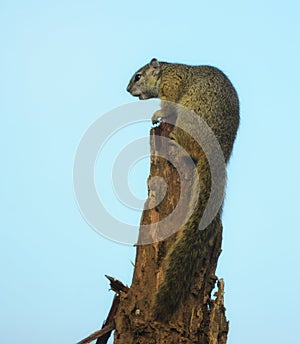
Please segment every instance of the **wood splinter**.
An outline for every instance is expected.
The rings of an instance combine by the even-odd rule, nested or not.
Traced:
[[[118,309],[120,301],[120,293],[123,292],[128,293],[129,288],[120,281],[110,276],[106,275],[105,276],[110,282],[110,288],[116,293],[113,300],[111,308],[105,321],[101,329],[96,331],[76,344],[87,344],[97,339],[96,344],[106,344],[112,332],[115,328],[115,323],[114,318]]]

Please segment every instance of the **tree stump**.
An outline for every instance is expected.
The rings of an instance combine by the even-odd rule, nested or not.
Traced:
[[[114,344],[142,344],[159,343],[176,344],[181,343],[226,344],[229,326],[225,316],[225,310],[223,297],[224,291],[224,280],[218,280],[215,274],[218,258],[221,252],[222,234],[222,224],[220,218],[215,224],[214,228],[205,235],[200,247],[205,247],[205,257],[201,261],[201,270],[192,285],[185,302],[179,305],[171,320],[166,323],[155,320],[152,310],[155,295],[164,274],[164,260],[170,248],[175,241],[178,233],[173,234],[163,240],[159,240],[158,234],[161,229],[159,221],[167,216],[172,212],[180,197],[180,179],[174,166],[158,155],[168,155],[168,149],[161,137],[168,137],[174,126],[164,122],[157,127],[152,128],[150,133],[151,161],[149,181],[155,176],[162,177],[167,184],[167,192],[160,204],[152,208],[148,206],[151,201],[150,189],[141,220],[141,225],[150,225],[146,233],[141,226],[138,243],[144,241],[140,238],[150,237],[154,242],[146,245],[137,245],[135,266],[132,284],[128,291],[120,293],[120,301],[115,318],[115,325]],[[217,288],[212,298],[212,293],[217,281]],[[163,228],[164,234],[169,228]]]

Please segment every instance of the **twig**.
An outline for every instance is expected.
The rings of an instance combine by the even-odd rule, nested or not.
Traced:
[[[100,338],[105,335],[112,331],[115,327],[115,325],[113,322],[104,326],[102,329],[95,332],[89,336],[77,343],[78,344],[87,344],[95,340],[96,339]]]

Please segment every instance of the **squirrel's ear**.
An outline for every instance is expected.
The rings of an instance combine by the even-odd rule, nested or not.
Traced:
[[[153,58],[150,62],[150,68],[152,71],[152,73],[153,75],[157,75],[158,74],[160,69],[160,65],[159,61],[155,58]]]

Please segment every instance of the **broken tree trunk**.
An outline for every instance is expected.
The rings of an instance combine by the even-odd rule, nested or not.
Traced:
[[[227,344],[228,322],[225,316],[225,309],[223,301],[224,285],[222,279],[217,282],[218,289],[212,298],[211,294],[217,280],[215,274],[218,258],[221,252],[222,234],[222,225],[220,220],[217,226],[203,238],[204,241],[201,246],[206,248],[201,270],[198,277],[193,284],[185,301],[179,305],[171,321],[164,323],[157,321],[153,318],[152,307],[158,287],[164,275],[164,260],[178,233],[174,234],[163,240],[145,245],[137,245],[137,250],[134,273],[132,284],[128,291],[120,293],[120,302],[115,317],[115,329],[114,340],[115,344],[186,343],[215,344]],[[160,230],[158,222],[172,212],[180,197],[180,179],[176,170],[167,160],[157,156],[157,150],[160,155],[168,154],[168,149],[161,137],[168,137],[173,128],[172,125],[162,122],[159,127],[151,128],[151,163],[149,181],[156,176],[162,177],[167,184],[167,191],[166,195],[160,204],[153,208],[148,205],[151,200],[150,194],[142,215],[141,225],[150,225],[146,233],[141,229],[139,234],[140,238],[147,236],[154,238]]]

